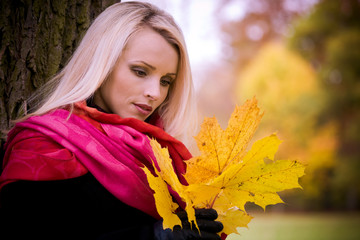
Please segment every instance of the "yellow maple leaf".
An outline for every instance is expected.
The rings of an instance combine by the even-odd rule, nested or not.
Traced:
[[[251,221],[252,217],[245,212],[233,207],[224,212],[219,212],[218,215],[217,221],[219,221],[223,223],[224,227],[223,232],[228,233],[238,233],[237,228],[242,227],[247,227],[247,224]]]
[[[221,174],[224,170],[228,166],[239,161],[245,153],[248,144],[256,130],[263,115],[257,105],[256,98],[247,101],[242,107],[236,107],[229,120],[227,129],[224,132],[221,128],[215,117],[211,118],[205,118],[199,133],[195,138],[197,142],[198,147],[202,154],[187,161],[187,171],[185,177],[189,183],[203,183]]]
[[[187,205],[186,210],[190,219],[195,220],[193,208],[214,208],[219,213],[219,219],[224,225],[223,232],[227,234],[236,233],[236,227],[246,227],[252,217],[247,214],[244,207],[247,202],[252,202],[264,208],[268,205],[283,203],[277,192],[287,189],[301,187],[298,183],[298,178],[304,174],[304,166],[297,161],[287,160],[273,160],[281,142],[275,133],[256,142],[248,152],[247,147],[258,126],[263,114],[257,106],[257,100],[253,98],[240,107],[236,107],[225,130],[222,129],[215,118],[206,118],[203,123],[200,132],[196,138],[201,155],[187,160],[187,170],[185,177],[189,185],[184,187],[178,180],[173,170],[167,150],[153,144],[152,145],[163,179],[180,195]],[[167,163],[163,164],[165,157]]]
[[[163,225],[164,229],[169,228],[173,229],[174,225],[182,225],[180,220],[176,214],[174,214],[175,210],[179,207],[178,204],[174,203],[168,189],[167,185],[163,179],[152,175],[149,169],[143,168],[147,176],[148,181],[150,186],[154,191],[155,204],[159,214],[163,219]],[[160,173],[155,169],[156,174]]]
[[[265,209],[265,206],[282,202],[277,192],[292,188],[301,187],[298,183],[298,178],[304,174],[304,167],[299,162],[290,160],[279,160],[268,163],[264,163],[264,159],[268,159],[273,160],[274,155],[278,148],[280,141],[274,134],[256,142],[250,150],[239,163],[231,165],[219,176],[210,180],[207,184],[194,184],[187,190],[193,192],[204,192],[206,196],[198,196],[194,201],[195,207],[205,207],[201,204],[210,204],[203,199],[209,199],[213,202],[220,193],[226,195],[230,202],[235,204],[239,208],[243,210],[246,202],[253,202]]]
[[[168,184],[182,199],[186,204],[186,210],[188,217],[189,222],[194,222],[195,226],[198,227],[195,216],[195,210],[193,206],[192,202],[187,193],[185,192],[186,186],[182,185],[173,169],[172,165],[172,161],[166,148],[161,148],[161,145],[154,139],[150,139],[150,144],[152,148],[159,167],[161,171],[159,172],[154,165],[156,174],[160,177],[154,177],[148,169],[144,168],[150,186],[155,192],[154,196],[156,204],[159,214],[164,220],[163,225],[164,229],[169,228],[173,228],[174,225],[169,224],[165,223],[165,219],[169,217],[169,222],[175,223],[175,217],[179,222],[180,220],[175,213],[177,207],[171,206],[171,215],[167,210],[163,212],[159,211],[163,208],[168,208],[168,200],[172,201],[170,194],[167,195],[161,192],[164,191],[169,191],[166,186],[166,190],[163,188]],[[158,190],[162,194],[156,194]],[[159,183],[162,182],[163,184]]]

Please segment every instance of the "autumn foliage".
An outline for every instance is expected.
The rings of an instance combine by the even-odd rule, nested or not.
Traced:
[[[304,173],[304,166],[296,160],[273,160],[281,142],[274,133],[269,136],[255,142],[248,151],[248,146],[258,126],[263,115],[257,105],[257,100],[254,98],[245,102],[244,106],[236,107],[229,120],[227,128],[223,130],[215,118],[206,118],[202,124],[200,132],[195,138],[202,155],[191,158],[187,162],[187,171],[185,175],[188,185],[182,185],[173,170],[167,148],[162,148],[153,138],[150,142],[159,167],[155,172],[157,176],[152,175],[148,169],[144,168],[151,188],[154,190],[154,196],[159,214],[163,219],[163,228],[172,228],[176,225],[182,225],[175,212],[179,205],[174,203],[168,189],[168,185],[177,192],[185,203],[189,221],[196,223],[194,208],[214,208],[219,214],[218,220],[222,222],[224,226],[223,232],[226,234],[237,233],[237,227],[246,227],[252,218],[246,211],[245,206],[246,202],[252,202],[264,208],[268,205],[283,203],[277,192],[287,189],[300,188],[298,180]]]

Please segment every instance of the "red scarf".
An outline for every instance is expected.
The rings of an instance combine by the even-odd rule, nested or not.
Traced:
[[[42,116],[35,116],[17,124],[10,132],[5,146],[7,150],[5,154],[3,170],[0,180],[0,187],[9,182],[19,180],[56,180],[60,177],[51,171],[43,170],[44,165],[50,165],[61,172],[60,178],[65,179],[80,176],[90,171],[99,182],[109,191],[124,203],[141,210],[159,219],[155,205],[152,191],[149,187],[144,173],[141,167],[146,166],[151,169],[154,158],[148,137],[154,137],[163,147],[167,147],[172,158],[175,171],[182,182],[186,182],[182,175],[185,171],[185,165],[184,160],[191,158],[191,154],[183,144],[156,126],[133,118],[124,119],[114,114],[107,114],[86,106],[85,102],[75,104],[74,113],[69,116],[69,110],[59,109]],[[28,162],[32,159],[23,158],[24,152],[10,151],[17,142],[30,137],[25,135],[22,138],[20,133],[29,129],[47,137],[68,150],[75,156],[72,162],[61,161],[61,159],[52,160],[42,159],[41,164]],[[31,171],[24,171],[28,165],[32,167]]]

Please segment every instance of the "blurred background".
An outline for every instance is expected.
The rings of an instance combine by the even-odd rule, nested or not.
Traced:
[[[249,229],[241,230],[243,239],[360,239],[360,95],[360,0],[352,0],[187,0],[167,1],[163,0],[149,1],[171,13],[183,30],[187,41],[197,94],[201,118],[215,116],[224,128],[235,106],[254,96],[259,100],[259,106],[266,113],[254,138],[255,140],[276,132],[283,141],[276,159],[297,159],[307,164],[306,175],[299,180],[303,188],[280,193],[285,203],[268,207],[264,213],[260,208],[249,204],[248,209],[255,217],[249,225]]]

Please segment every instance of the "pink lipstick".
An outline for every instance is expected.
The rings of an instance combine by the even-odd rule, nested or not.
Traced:
[[[154,109],[150,106],[145,104],[134,104],[134,105],[138,110],[138,111],[144,115],[149,115],[153,110]]]

